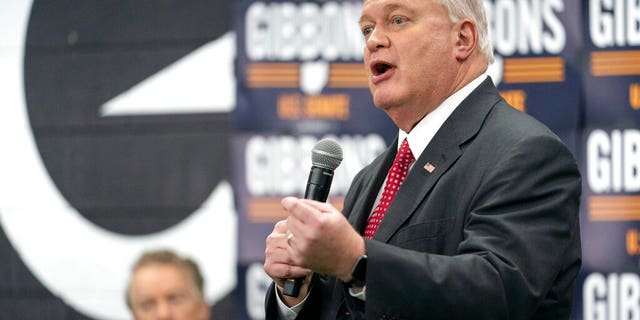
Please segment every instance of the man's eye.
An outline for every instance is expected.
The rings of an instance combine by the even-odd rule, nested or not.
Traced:
[[[180,305],[184,303],[188,299],[186,295],[177,294],[169,296],[168,301],[169,299],[170,304],[175,305]]]
[[[393,23],[399,25],[399,24],[403,24],[405,21],[405,19],[401,17],[396,17],[394,18],[393,19]]]
[[[373,32],[373,28],[371,27],[366,27],[362,28],[362,33],[365,37],[369,35]]]
[[[141,310],[145,311],[146,312],[153,310],[155,307],[155,302],[150,300],[144,300],[146,301],[142,301],[139,306]]]

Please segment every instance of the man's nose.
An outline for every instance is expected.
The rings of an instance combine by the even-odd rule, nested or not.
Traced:
[[[381,28],[374,28],[371,32],[366,41],[366,45],[369,51],[373,52],[379,49],[388,47],[390,42],[387,33]]]
[[[159,319],[166,320],[171,319],[172,312],[170,304],[166,302],[162,302],[158,304],[156,308],[156,314],[157,318],[155,319]]]

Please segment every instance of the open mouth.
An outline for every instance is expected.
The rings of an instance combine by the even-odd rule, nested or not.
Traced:
[[[393,66],[387,63],[383,62],[376,62],[378,63],[374,63],[371,67],[372,73],[372,75],[377,76],[381,75],[393,68]]]

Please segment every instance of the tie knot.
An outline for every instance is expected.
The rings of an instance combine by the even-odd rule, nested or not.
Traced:
[[[405,138],[402,143],[398,152],[396,156],[395,161],[404,165],[408,165],[415,160],[410,148],[409,144],[407,139]]]

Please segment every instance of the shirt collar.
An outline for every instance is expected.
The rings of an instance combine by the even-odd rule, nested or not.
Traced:
[[[482,74],[462,88],[450,96],[440,105],[418,122],[409,134],[399,129],[398,140],[398,150],[402,141],[407,138],[410,147],[415,159],[418,159],[426,147],[430,142],[440,128],[462,101],[468,96],[487,78],[487,74]]]

